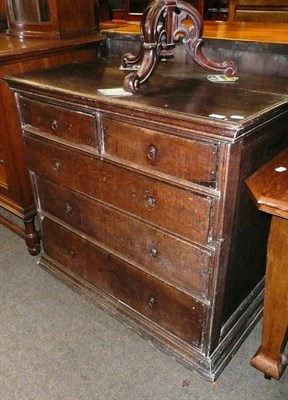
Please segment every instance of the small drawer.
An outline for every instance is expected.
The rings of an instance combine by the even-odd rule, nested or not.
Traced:
[[[23,128],[34,133],[47,134],[53,138],[63,139],[68,144],[70,143],[87,146],[94,149],[98,147],[96,126],[96,118],[91,114],[85,113],[78,111],[71,111],[67,109],[49,104],[36,101],[26,98],[20,96],[19,101]]]
[[[167,331],[189,344],[201,348],[203,332],[205,328],[207,309],[205,305],[182,292],[166,284],[125,262],[102,250],[87,240],[51,221],[45,217],[42,223],[44,253],[58,263],[58,267],[79,277],[80,284],[85,281],[112,297],[116,305],[120,305],[128,311],[132,309],[133,317],[143,319],[143,316]],[[146,324],[153,325],[145,318]],[[59,246],[59,238],[61,238],[61,246]]]
[[[204,300],[208,300],[212,256],[211,252],[200,249],[186,242],[171,235],[167,234],[128,215],[106,206],[87,197],[51,182],[42,178],[37,178],[37,192],[40,198],[41,212],[49,213],[73,227],[92,237],[101,244],[109,247],[113,251],[119,253],[119,257],[131,259],[133,263],[137,263],[140,268],[192,295]]]
[[[151,130],[106,118],[102,119],[104,131],[104,144],[105,154],[132,162],[142,166],[148,168],[182,179],[204,185],[208,187],[215,187],[217,175],[218,153],[217,145],[194,140],[187,139]]]
[[[213,197],[203,195],[165,183],[149,177],[104,161],[96,157],[92,157],[78,152],[73,152],[66,148],[32,138],[26,137],[25,141],[28,165],[29,169],[39,175],[44,176],[61,185],[65,185],[71,188],[136,216],[152,224],[160,227],[189,240],[206,245],[212,241],[212,221],[214,202]]]

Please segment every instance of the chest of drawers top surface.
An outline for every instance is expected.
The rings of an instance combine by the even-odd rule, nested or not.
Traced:
[[[234,140],[261,122],[271,118],[275,114],[288,109],[288,79],[269,79],[259,76],[241,75],[235,83],[212,83],[207,78],[208,72],[196,66],[173,63],[159,63],[148,83],[142,85],[140,94],[128,96],[106,96],[99,93],[98,89],[121,88],[125,77],[130,71],[119,71],[120,59],[111,60],[100,60],[90,63],[77,63],[55,68],[33,72],[6,78],[10,87],[37,93],[48,98],[54,94],[60,99],[86,107],[109,112],[112,106],[115,111],[133,119],[145,120],[146,127],[153,122],[162,124],[168,129],[174,126],[183,131],[193,128],[201,132],[210,132],[214,136],[228,140]],[[190,136],[187,131],[185,135]]]

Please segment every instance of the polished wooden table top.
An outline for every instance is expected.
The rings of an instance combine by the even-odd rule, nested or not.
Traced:
[[[226,22],[204,21],[204,30],[203,37],[211,39],[237,40],[259,42],[283,44],[288,44],[288,24],[282,23],[265,23],[243,22]],[[136,22],[131,23],[118,21],[118,23],[102,23],[100,26],[101,31],[107,31],[122,34],[140,34],[140,25]]]
[[[89,46],[105,39],[105,37],[98,34],[92,34],[62,39],[45,39],[25,38],[25,40],[12,36],[10,36],[5,33],[0,33],[0,64],[5,64],[10,61],[21,59],[21,56],[26,57],[27,53],[31,53],[47,55],[50,51],[54,53],[58,49],[60,53],[69,48],[76,48],[85,45]]]
[[[258,208],[262,211],[288,219],[288,147],[276,157],[266,164],[251,176],[247,180],[247,184],[250,189],[253,198],[256,203]]]
[[[204,38],[235,40],[239,40],[271,43],[288,44],[288,24],[282,23],[265,23],[243,22],[220,22],[206,21],[204,24]]]

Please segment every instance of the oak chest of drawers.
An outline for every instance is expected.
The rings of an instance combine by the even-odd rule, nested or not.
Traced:
[[[142,335],[156,342],[165,351],[209,380],[215,380],[261,315],[267,238],[269,229],[269,216],[260,213],[252,203],[244,184],[245,178],[287,145],[287,124],[288,102],[286,81],[267,83],[267,79],[242,76],[236,84],[217,84],[208,82],[205,71],[185,65],[168,64],[159,66],[140,95],[113,97],[101,95],[96,88],[121,87],[125,73],[110,61],[101,60],[88,64],[77,64],[5,78],[15,92],[21,117],[26,157],[31,176],[40,221],[43,244],[41,264],[69,284],[83,291],[96,300],[105,309],[125,320]]]

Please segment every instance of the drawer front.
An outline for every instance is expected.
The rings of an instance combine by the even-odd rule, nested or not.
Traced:
[[[182,179],[211,187],[215,186],[217,171],[218,154],[217,145],[191,140],[169,135],[132,125],[104,118],[103,117],[104,139],[104,144],[105,154],[132,162],[145,167]]]
[[[61,185],[65,185],[123,210],[190,240],[203,244],[207,244],[209,237],[213,202],[211,198],[199,195],[188,190],[181,189],[109,163],[95,157],[90,157],[75,151],[73,153],[68,149],[52,145],[36,139],[25,138],[28,167],[37,174],[44,176]]]
[[[81,112],[73,111],[63,108],[21,97],[20,96],[19,101],[22,121],[24,128],[32,131],[46,134],[71,142],[75,144],[82,145],[94,148],[98,148],[96,125],[96,118],[92,115]]]
[[[0,185],[6,188],[8,187],[7,177],[6,172],[6,168],[5,161],[2,159],[0,159]],[[1,154],[0,156],[1,158]]]
[[[42,223],[44,252],[50,257],[70,271],[99,289],[111,295],[117,300],[132,308],[161,327],[188,343],[195,346],[201,346],[201,338],[205,321],[206,308],[202,303],[197,302],[187,295],[165,284],[157,279],[122,261],[105,252],[81,237],[44,217]],[[61,246],[59,246],[59,238],[61,238]]]
[[[50,181],[42,179],[37,179],[37,191],[40,197],[41,211],[47,212],[75,228],[89,235],[102,244],[119,253],[133,262],[140,264],[140,268],[192,295],[196,296],[204,300],[208,300],[208,294],[212,256],[210,252],[199,249],[184,241],[162,232],[157,229],[139,221],[128,215],[124,214],[80,194],[54,184]]]

